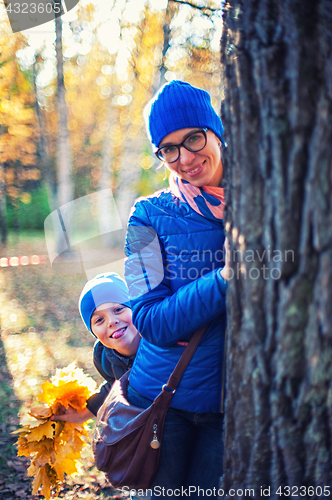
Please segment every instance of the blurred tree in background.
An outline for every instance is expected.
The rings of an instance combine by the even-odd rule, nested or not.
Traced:
[[[30,191],[38,185],[41,173],[35,160],[36,144],[38,137],[38,132],[35,121],[33,93],[31,83],[31,76],[29,71],[22,71],[16,54],[27,46],[27,41],[21,34],[11,35],[9,25],[1,21],[0,30],[0,44],[1,48],[0,61],[0,194],[0,213],[2,237],[2,243],[6,241],[7,218],[6,203],[7,199],[11,208],[9,220],[14,227],[19,227],[19,214],[20,208],[31,201]]]
[[[221,28],[221,12],[219,2],[212,1],[148,0],[143,1],[123,0],[110,2],[101,19],[97,4],[82,4],[70,18],[62,17],[62,33],[64,99],[60,105],[65,109],[67,127],[63,123],[59,109],[59,88],[61,80],[58,49],[58,72],[55,54],[50,55],[50,42],[41,45],[32,57],[29,36],[11,34],[9,24],[3,20],[0,61],[0,111],[2,123],[0,145],[0,207],[3,241],[6,237],[6,227],[43,228],[43,221],[50,211],[70,197],[77,198],[101,189],[112,188],[122,222],[126,223],[130,208],[135,198],[163,187],[165,173],[158,166],[146,137],[142,114],[144,106],[161,85],[175,78],[183,79],[210,92],[215,108],[220,109],[220,71],[218,38]],[[64,161],[60,153],[60,137],[64,145],[66,133],[69,141],[66,155],[68,162],[60,175]],[[72,196],[68,186],[67,198],[60,197],[61,183],[69,183],[72,158]],[[64,173],[68,176],[67,181],[62,181]],[[59,47],[59,23],[57,38]]]

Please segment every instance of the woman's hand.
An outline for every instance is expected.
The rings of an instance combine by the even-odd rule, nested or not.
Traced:
[[[68,407],[66,410],[63,406],[64,413],[57,415],[53,415],[50,420],[57,421],[68,421],[66,422],[81,424],[85,422],[90,419],[95,418],[95,415],[86,408],[80,411],[78,411],[71,407]]]
[[[221,276],[227,281],[229,280],[230,276],[230,272],[231,268],[230,267],[230,259],[231,255],[230,246],[228,238],[226,238],[225,241],[224,246],[225,254],[225,266],[220,271]]]

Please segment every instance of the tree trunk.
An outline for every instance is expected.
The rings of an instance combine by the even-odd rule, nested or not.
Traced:
[[[153,95],[165,82],[165,75],[167,71],[166,62],[166,55],[168,50],[170,46],[171,38],[171,28],[170,26],[175,14],[177,10],[177,7],[175,3],[169,0],[167,2],[165,14],[165,19],[163,27],[164,39],[163,44],[162,57],[160,66],[159,71],[159,76],[158,87],[153,90]]]
[[[0,164],[0,216],[1,238],[1,245],[6,245],[7,241],[7,222],[6,199],[6,172],[4,164]]]
[[[33,86],[35,94],[35,108],[36,120],[39,133],[39,139],[37,143],[37,155],[39,158],[44,180],[45,182],[47,193],[49,207],[51,212],[56,209],[55,188],[54,183],[52,179],[52,174],[51,170],[50,159],[47,150],[47,146],[46,131],[45,122],[42,110],[41,110],[38,102],[36,81],[37,75],[37,71],[36,67],[38,56],[37,56],[36,60],[32,67],[33,73]]]
[[[56,29],[56,44],[57,66],[57,108],[59,120],[57,166],[58,178],[58,204],[60,207],[73,199],[74,189],[73,185],[72,172],[73,171],[71,150],[69,142],[69,134],[67,124],[68,120],[67,115],[68,115],[65,97],[64,75],[63,68],[62,32],[62,21],[61,16],[55,17]],[[58,3],[62,9],[61,3],[57,0],[54,3]]]
[[[141,137],[140,136],[130,141],[126,140],[123,156],[123,166],[119,175],[119,182],[117,196],[117,205],[122,223],[126,227],[130,212],[137,195],[135,184],[137,184],[141,175],[141,170],[131,159],[136,156],[141,149]],[[168,0],[165,11],[165,18],[163,26],[163,32],[164,36],[160,67],[154,79],[154,85],[152,88],[151,93],[153,96],[165,82],[165,74],[167,70],[166,63],[166,55],[170,45],[171,33],[171,29],[170,25],[178,9],[177,5]],[[137,88],[140,86],[138,73],[132,83]],[[144,34],[144,30],[149,26],[145,21],[145,28],[142,29],[142,37]],[[143,40],[140,42],[144,44]]]
[[[314,498],[331,496],[324,487],[332,488],[332,173],[332,2],[328,0],[230,0],[225,7],[221,52],[223,65],[225,92],[222,110],[227,148],[223,158],[226,184],[226,227],[231,240],[234,276],[228,290],[227,396],[225,430],[224,490],[253,487],[256,497],[264,496],[260,488],[270,488],[269,498],[280,499],[282,493],[291,497]],[[243,498],[239,491],[233,498]]]
[[[104,139],[101,163],[101,172],[99,182],[99,190],[101,191],[112,188],[113,180],[113,174],[112,163],[114,159],[112,135],[111,131],[114,124],[114,117],[116,112],[110,98],[109,100],[109,107],[107,121],[109,124],[109,129]],[[99,208],[98,213],[99,225],[102,236],[102,240],[104,248],[108,248],[116,246],[120,244],[116,239],[115,233],[103,232],[103,227],[108,226],[107,220],[108,214],[106,215],[102,205],[104,201],[102,196],[98,197]],[[121,238],[121,244],[123,244],[123,238]],[[113,89],[111,95],[114,95]]]

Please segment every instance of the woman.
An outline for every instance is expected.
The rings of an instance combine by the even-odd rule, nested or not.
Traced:
[[[221,184],[223,173],[221,154],[223,127],[220,119],[212,107],[209,93],[180,81],[173,81],[163,87],[147,107],[146,118],[148,132],[157,156],[170,171],[170,188],[138,200],[129,219],[126,249],[126,278],[132,298],[133,322],[143,337],[131,372],[128,398],[132,404],[142,407],[149,406],[169,377],[191,336],[198,328],[209,323],[208,329],[181,380],[168,411],[164,431],[159,472],[153,485],[155,496],[169,495],[179,498],[190,493],[191,499],[203,495],[202,490],[213,490],[206,495],[217,496],[219,479],[222,474],[222,437],[225,333],[225,295],[229,270],[228,261],[224,267],[223,254],[224,237],[223,216],[224,199]]]

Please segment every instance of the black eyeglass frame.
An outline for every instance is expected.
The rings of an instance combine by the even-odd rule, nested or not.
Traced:
[[[189,132],[184,138],[182,142],[178,144],[168,143],[165,144],[161,147],[156,150],[155,153],[156,156],[160,161],[170,163],[175,163],[180,157],[180,148],[183,147],[188,151],[193,152],[195,153],[200,151],[206,146],[207,142],[207,132],[209,129],[205,127],[200,129]],[[205,142],[203,146],[197,150],[193,150],[188,147],[184,144],[187,139],[192,135],[193,135],[202,131],[205,138]],[[171,161],[169,161],[165,160],[162,156],[159,156],[161,150],[171,146],[176,147],[178,151],[178,155],[176,159]]]

